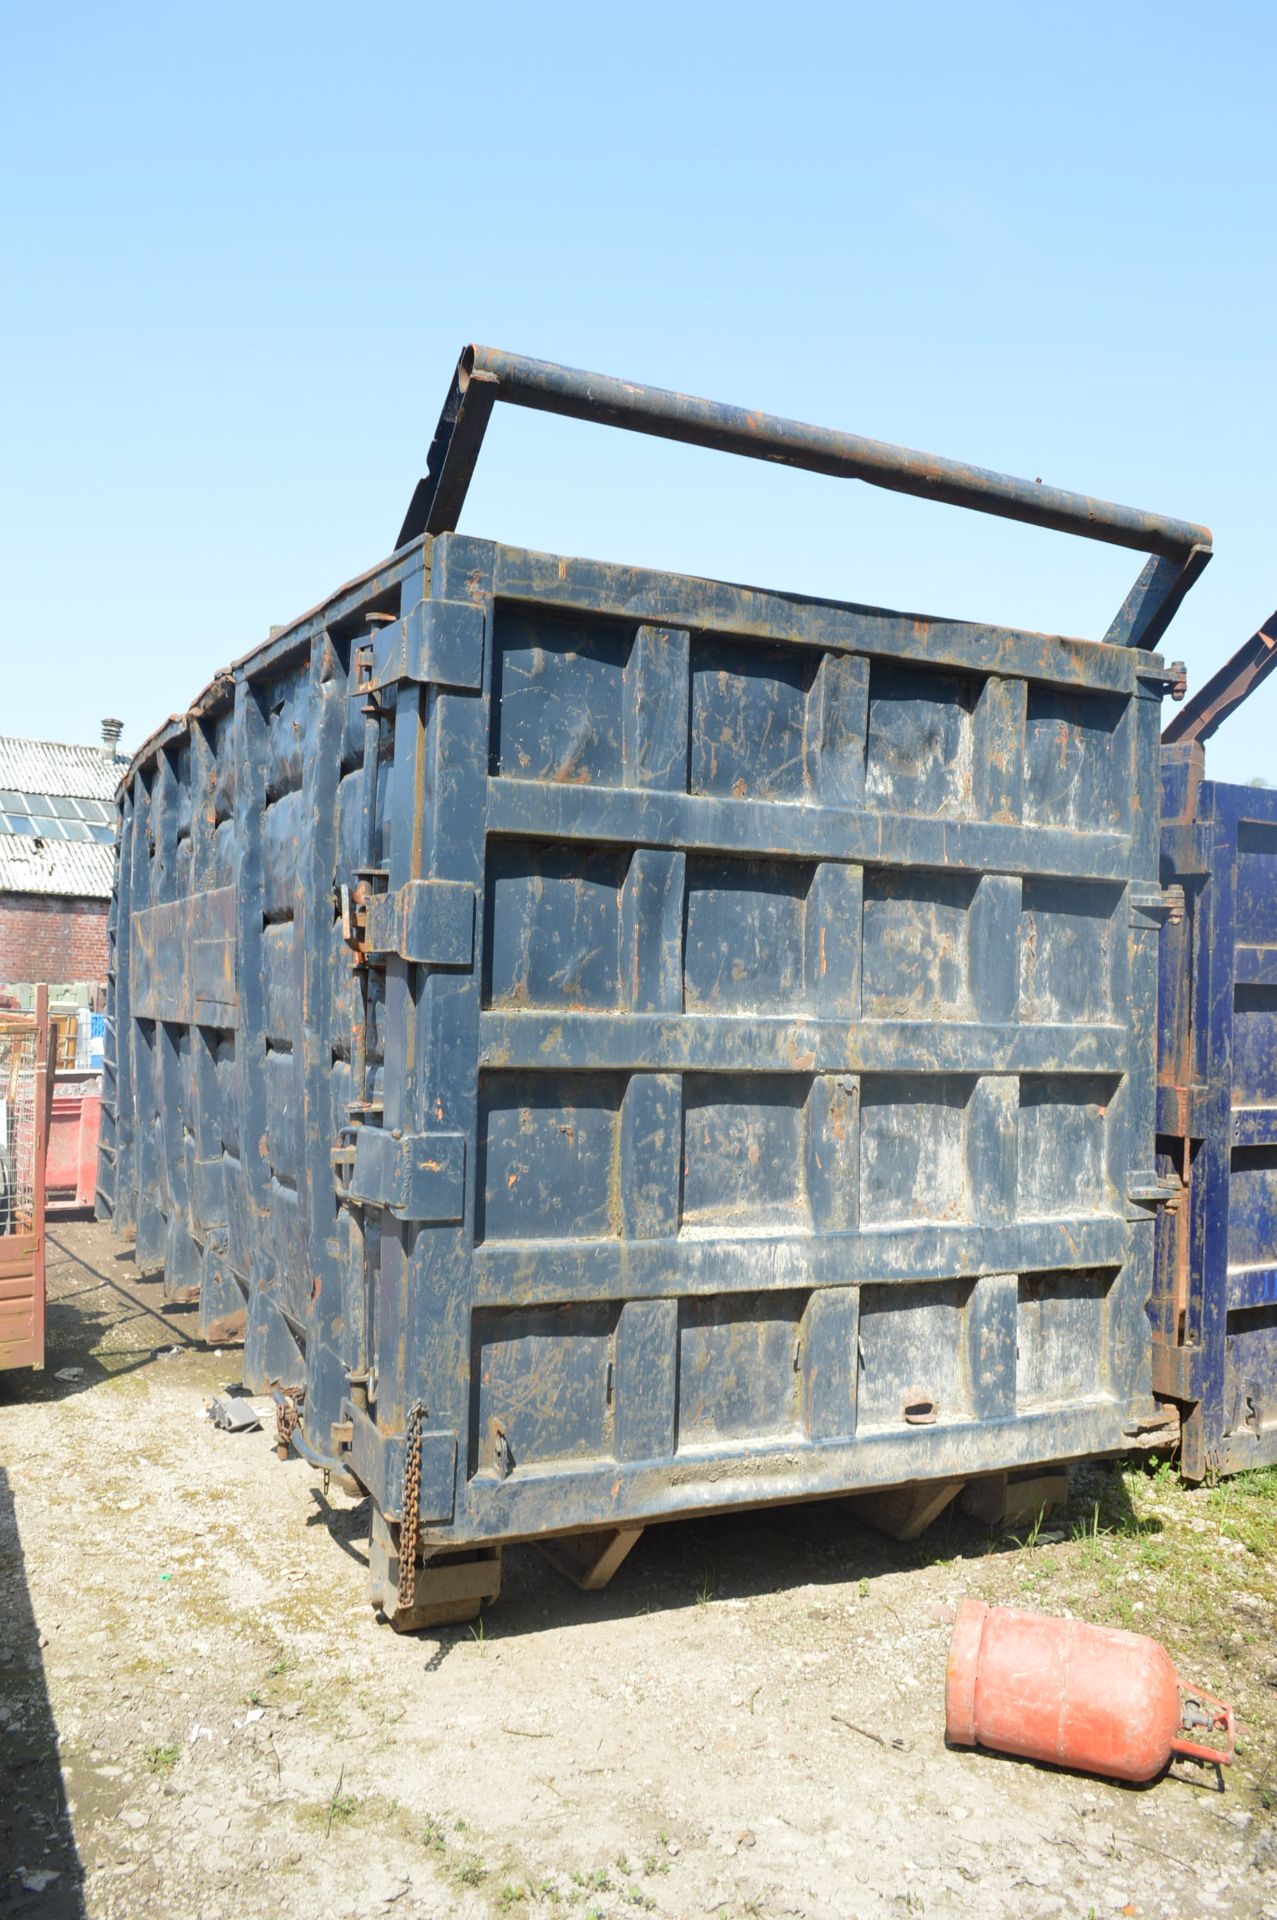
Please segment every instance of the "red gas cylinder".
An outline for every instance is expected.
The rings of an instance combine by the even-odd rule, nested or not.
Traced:
[[[946,1733],[952,1744],[986,1748],[1131,1782],[1151,1781],[1175,1755],[1228,1764],[1235,1757],[1232,1708],[1197,1689],[1184,1688],[1164,1647],[1147,1636],[993,1606],[968,1597],[958,1613],[949,1654],[946,1693]],[[1226,1743],[1220,1750],[1179,1737],[1187,1726],[1225,1733]]]

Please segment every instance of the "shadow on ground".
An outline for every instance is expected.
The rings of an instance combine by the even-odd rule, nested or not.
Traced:
[[[490,1640],[808,1588],[812,1620],[825,1617],[821,1588],[863,1582],[867,1593],[885,1576],[953,1563],[959,1586],[964,1562],[985,1562],[991,1554],[1018,1554],[1029,1528],[993,1529],[964,1515],[956,1502],[916,1540],[898,1543],[860,1520],[855,1498],[840,1498],[684,1519],[648,1526],[604,1592],[582,1593],[555,1571],[531,1542],[505,1549],[500,1600],[484,1616],[483,1638]],[[1161,1531],[1161,1521],[1136,1518],[1121,1471],[1128,1461],[1076,1465],[1068,1515],[1047,1520],[1045,1531],[1127,1534]],[[366,1565],[371,1502],[327,1501],[316,1482],[308,1527],[325,1526],[340,1551]],[[454,1642],[470,1636],[470,1626],[429,1630],[425,1637]],[[309,1471],[299,1460],[288,1471]]]
[[[206,1351],[196,1332],[197,1309],[192,1305],[164,1300],[161,1283],[138,1276],[127,1253],[114,1256],[119,1273],[91,1263],[66,1236],[82,1223],[69,1221],[46,1233],[46,1359],[43,1371],[21,1370],[0,1373],[0,1401],[54,1401],[70,1397],[122,1374],[136,1371],[176,1348]],[[65,1371],[75,1377],[58,1378]]]
[[[31,1606],[9,1477],[0,1467],[0,1916],[39,1916],[39,1920],[78,1920],[84,1915],[83,1876],[68,1814],[55,1726],[46,1688],[38,1632]]]

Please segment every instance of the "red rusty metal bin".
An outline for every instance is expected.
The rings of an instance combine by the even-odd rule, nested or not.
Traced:
[[[50,1213],[92,1208],[95,1202],[101,1107],[101,1074],[72,1070],[56,1073],[51,1107],[46,1168],[46,1209]]]

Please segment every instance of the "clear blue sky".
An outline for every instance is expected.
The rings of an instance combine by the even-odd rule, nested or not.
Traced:
[[[1106,4],[582,7],[5,5],[0,70],[3,276],[0,409],[0,731],[92,740],[104,713],[123,716],[129,746],[188,701],[216,670],[392,546],[460,346],[470,339],[895,440],[1212,525],[1217,554],[1165,643],[1197,682],[1277,605],[1277,288],[1272,129],[1277,13],[1271,5]],[[497,413],[462,527],[544,548],[1099,637],[1139,567],[1138,556],[832,481],[509,410]],[[1277,679],[1217,739],[1212,766],[1222,777],[1277,776]]]

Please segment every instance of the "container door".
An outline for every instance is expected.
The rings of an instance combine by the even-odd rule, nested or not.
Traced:
[[[1201,1251],[1194,1310],[1202,1354],[1202,1397],[1207,1468],[1224,1473],[1277,1460],[1277,792],[1208,782],[1203,788],[1201,809],[1211,851],[1210,908],[1198,946],[1197,1041],[1207,1094],[1201,1178],[1194,1183],[1193,1212],[1195,1244]]]
[[[380,1226],[370,1260],[376,1419],[354,1424],[356,1468],[395,1515],[409,1415],[421,1424],[420,1517],[429,1538],[478,1541],[999,1468],[1114,1449],[1156,1413],[1150,1392],[1148,1319],[1155,1209],[1167,1190],[1153,1166],[1155,988],[1162,900],[1157,871],[1157,730],[1163,677],[1146,655],[517,552],[452,535],[434,542],[420,594],[381,655],[395,714],[385,898],[369,903],[368,946],[385,954],[385,1110],[353,1145],[352,1197]]]

